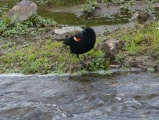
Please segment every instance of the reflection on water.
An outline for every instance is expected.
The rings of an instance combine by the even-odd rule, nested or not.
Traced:
[[[116,120],[133,120],[144,119],[149,120],[151,119],[156,120],[159,116],[159,92],[159,76],[157,73],[127,72],[120,72],[122,73],[115,72],[110,76],[103,74],[104,75],[96,74],[87,74],[79,76],[65,76],[45,75],[41,76],[37,75],[22,76],[24,75],[16,76],[0,76],[0,120],[14,120],[18,119],[23,120],[98,120]]]
[[[104,17],[87,18],[83,17],[79,17],[74,13],[72,13],[61,11],[60,10],[67,9],[68,7],[68,10],[70,6],[76,6],[76,2],[78,6],[76,7],[80,7],[81,10],[82,8],[82,6],[79,6],[79,2],[79,1],[70,2],[66,2],[70,4],[70,5],[65,6],[61,6],[63,4],[65,5],[66,0],[65,2],[65,0],[62,2],[63,1],[59,1],[59,4],[58,4],[58,0],[55,5],[54,1],[53,3],[51,3],[43,5],[39,5],[38,8],[38,15],[42,15],[40,16],[51,18],[58,22],[57,23],[61,24],[72,25],[86,25],[88,27],[92,26],[109,25],[113,25],[126,23],[130,22],[128,21],[131,17],[131,14],[129,13],[118,13],[114,15],[109,14]],[[9,9],[13,7],[17,2],[16,0],[15,0],[11,2],[9,0],[5,2],[4,1],[0,1],[1,7],[8,6]],[[51,11],[55,9],[60,9],[57,12],[53,11]],[[82,0],[80,3],[81,4],[82,4]],[[60,3],[60,6],[58,6],[59,5]],[[8,11],[7,9],[6,12]]]
[[[47,12],[43,13],[45,12],[40,12],[39,15],[48,17],[54,19],[56,22],[57,20],[59,24],[74,25],[86,25],[88,27],[92,26],[109,25],[122,24],[127,23],[129,22],[129,18],[131,18],[131,14],[125,14],[127,13],[123,14],[125,15],[117,14],[111,16],[103,17],[97,17],[89,19],[88,18],[80,17],[80,18],[73,13],[59,12],[54,12],[47,11]]]
[[[53,19],[58,22],[56,23],[74,26],[79,25],[84,25],[88,27],[93,26],[111,25],[124,24],[129,23],[129,19],[130,19],[132,15],[129,13],[121,13],[117,11],[115,13],[117,14],[112,14],[111,12],[107,12],[103,13],[106,15],[102,15],[103,17],[86,18],[81,16],[80,17],[76,14],[81,14],[82,9],[82,5],[84,0],[79,1],[77,0],[56,0],[58,1],[54,1],[51,3],[47,3],[43,5],[36,1],[38,4],[38,15],[40,15],[44,17],[53,18]],[[7,6],[10,8],[11,8],[19,1],[15,0],[8,0],[4,2],[4,0],[0,0],[0,7],[3,7]],[[154,12],[157,12],[158,10],[157,6],[154,10]],[[115,9],[115,6],[114,8],[111,9]]]

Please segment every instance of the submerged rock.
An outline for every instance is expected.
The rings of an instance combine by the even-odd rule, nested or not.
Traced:
[[[13,18],[13,16],[17,14],[17,16],[13,23],[20,21],[21,22],[25,20],[30,19],[28,18],[37,14],[37,6],[34,2],[27,0],[23,0],[20,2],[11,9],[6,15],[11,19]]]

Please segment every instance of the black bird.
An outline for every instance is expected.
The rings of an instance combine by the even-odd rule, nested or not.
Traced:
[[[81,32],[69,37],[70,38],[65,39],[63,43],[68,46],[70,47],[70,52],[77,55],[77,57],[80,61],[82,64],[82,60],[81,62],[79,55],[85,53],[89,51],[94,47],[96,40],[96,36],[94,30],[91,28],[86,28],[82,31]]]

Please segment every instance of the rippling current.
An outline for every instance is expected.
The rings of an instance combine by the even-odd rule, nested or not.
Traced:
[[[114,72],[110,76],[102,74],[85,74],[77,76],[73,76],[39,75],[0,75],[0,120],[158,120],[159,116],[159,74],[155,73],[135,72]]]

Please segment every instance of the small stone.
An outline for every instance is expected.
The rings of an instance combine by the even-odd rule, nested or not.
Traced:
[[[99,100],[98,105],[104,105],[104,101],[100,101]]]

